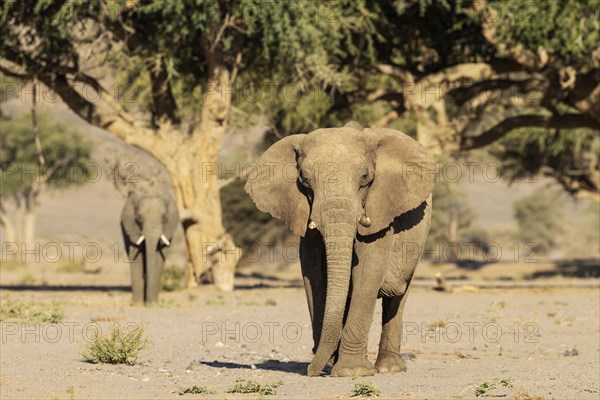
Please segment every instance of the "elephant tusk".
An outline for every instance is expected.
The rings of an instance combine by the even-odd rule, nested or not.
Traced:
[[[171,243],[170,242],[164,234],[160,236],[161,241],[167,246],[170,246]]]
[[[142,244],[142,243],[145,239],[144,235],[141,235],[138,239],[135,244],[138,245]]]
[[[310,229],[314,229],[318,227],[317,226],[315,222],[311,220],[308,225],[309,230]]]
[[[359,222],[362,226],[367,227],[371,226],[371,221],[369,217],[365,214],[364,214],[360,217]]]

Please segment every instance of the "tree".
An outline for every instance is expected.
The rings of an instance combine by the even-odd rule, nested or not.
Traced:
[[[355,78],[336,93],[328,108],[312,108],[312,117],[303,116],[322,125],[336,125],[340,119],[354,118],[366,125],[376,126],[397,126],[410,131],[435,155],[454,154],[487,146],[501,157],[512,158],[513,149],[498,145],[500,140],[512,131],[519,131],[511,137],[518,142],[520,134],[532,128],[550,142],[556,139],[555,130],[560,130],[563,137],[570,136],[572,142],[584,143],[600,131],[600,0],[529,2],[518,0],[424,0],[414,1],[390,0],[386,1],[370,1],[368,7],[377,17],[375,24],[377,32],[368,51],[358,53],[356,59],[345,67]],[[542,171],[557,178],[570,193],[593,193],[597,198],[600,191],[600,165],[592,158],[577,167],[580,172],[578,179],[564,179],[568,171],[567,163],[558,166],[543,154],[547,147],[539,147],[534,159],[538,164],[527,167],[530,172]],[[285,121],[297,121],[286,112]],[[296,132],[307,128],[297,124]]]
[[[564,232],[561,226],[562,220],[562,212],[552,196],[548,194],[535,194],[521,198],[513,204],[514,214],[517,221],[519,229],[517,236],[519,240],[525,243],[533,243],[535,249],[540,251],[541,254],[545,254],[557,244],[560,236]]]
[[[75,2],[65,0],[5,1],[0,17],[3,41],[1,72],[26,79],[35,78],[57,93],[74,112],[90,123],[103,128],[130,144],[146,151],[164,165],[171,178],[183,226],[188,258],[188,285],[194,285],[206,265],[215,265],[213,273],[217,286],[227,290],[232,288],[222,284],[221,276],[232,274],[239,253],[222,223],[219,193],[222,184],[217,177],[215,165],[234,105],[241,102],[242,83],[267,84],[270,93],[279,93],[286,84],[305,86],[316,83],[324,87],[338,87],[344,76],[341,65],[359,50],[353,39],[357,35],[368,37],[373,16],[366,10],[365,1],[342,0],[330,5],[307,1],[263,3],[250,0],[178,0],[154,2],[144,0]],[[211,251],[212,260],[206,261],[203,251],[208,245],[221,251]]]
[[[430,230],[426,245],[428,250],[440,254],[449,261],[456,261],[459,256],[461,249],[461,239],[464,239],[466,232],[472,224],[474,217],[472,212],[468,204],[465,192],[459,186],[458,182],[452,183],[445,180],[441,180],[434,185],[433,198],[434,206],[432,210],[432,216],[430,226]]]
[[[44,115],[30,115],[26,113],[15,119],[3,120],[0,132],[0,177],[2,185],[0,196],[2,203],[0,207],[0,223],[3,228],[5,246],[11,246],[20,253],[19,261],[23,261],[23,250],[35,250],[35,229],[36,211],[40,203],[40,196],[48,190],[57,190],[86,182],[93,172],[90,166],[90,143],[84,139],[79,132]],[[12,202],[16,209],[14,222],[8,217],[5,207],[7,201]]]

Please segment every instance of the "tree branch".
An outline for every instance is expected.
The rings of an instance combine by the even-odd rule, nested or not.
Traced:
[[[533,127],[556,128],[566,129],[585,128],[600,129],[600,123],[586,116],[579,114],[566,114],[562,115],[552,115],[548,116],[540,115],[520,115],[507,118],[485,131],[476,136],[462,137],[460,148],[462,150],[471,150],[485,146],[499,139],[512,130],[525,127]]]
[[[150,70],[150,78],[152,83],[153,111],[152,109],[153,121],[157,127],[160,125],[160,120],[167,118],[171,124],[176,125],[181,124],[181,119],[179,115],[178,108],[173,95],[168,74],[165,68],[164,62],[161,60],[158,64],[156,69],[152,68]]]

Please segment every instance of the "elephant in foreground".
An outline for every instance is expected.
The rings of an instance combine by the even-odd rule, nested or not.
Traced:
[[[179,221],[175,200],[169,195],[159,190],[147,188],[143,190],[134,190],[130,191],[121,214],[121,226],[126,250],[131,269],[132,291],[134,304],[158,302],[163,268],[166,255],[171,244],[174,233]]]
[[[432,202],[431,194],[435,178],[435,165],[422,146],[412,138],[396,130],[363,128],[354,121],[341,128],[319,129],[310,133],[289,136],[275,143],[262,155],[255,176],[249,176],[245,188],[259,209],[285,222],[293,232],[301,237],[299,254],[312,324],[315,355],[306,372],[310,376],[318,376],[329,361],[333,361],[332,376],[364,376],[379,372],[406,371],[406,365],[400,354],[402,334],[402,315],[410,282],[419,259],[429,230]],[[374,367],[367,358],[367,341],[377,297],[383,297],[383,326],[377,360]]]

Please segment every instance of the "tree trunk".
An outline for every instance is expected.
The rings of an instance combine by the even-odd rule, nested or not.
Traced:
[[[36,216],[36,196],[33,192],[29,192],[26,196],[26,198],[23,202],[24,206],[23,215],[22,239],[20,244],[21,248],[22,259],[25,264],[32,264],[32,260],[35,261],[37,257],[37,252],[35,238]]]
[[[218,131],[225,128],[218,127],[212,131],[213,135],[205,140],[195,149],[188,147],[179,151],[175,160],[175,164],[168,169],[173,183],[178,208],[181,216],[187,252],[188,267],[187,272],[187,287],[196,286],[201,275],[212,267],[214,283],[220,290],[229,291],[233,289],[233,280],[234,272],[239,256],[239,252],[230,235],[226,233],[222,220],[222,211],[220,199],[220,191],[221,187],[217,169],[217,160],[221,142],[221,135]]]
[[[202,273],[211,268],[214,283],[217,288],[226,291],[233,290],[235,268],[241,254],[230,235],[226,232],[222,222],[222,211],[220,197],[221,183],[218,174],[217,162],[226,128],[226,120],[231,102],[231,95],[227,93],[230,83],[228,70],[216,66],[213,75],[218,83],[218,89],[206,97],[203,105],[201,121],[190,139],[189,145],[180,146],[172,162],[167,165],[175,190],[177,204],[181,216],[185,237],[188,263],[187,286],[196,286]]]
[[[2,228],[1,240],[3,244],[2,251],[5,251],[9,249],[9,247],[13,248],[17,245],[15,228],[12,222],[9,218],[4,211],[0,211],[0,225]],[[5,261],[14,259],[15,254],[2,254],[2,260]]]

